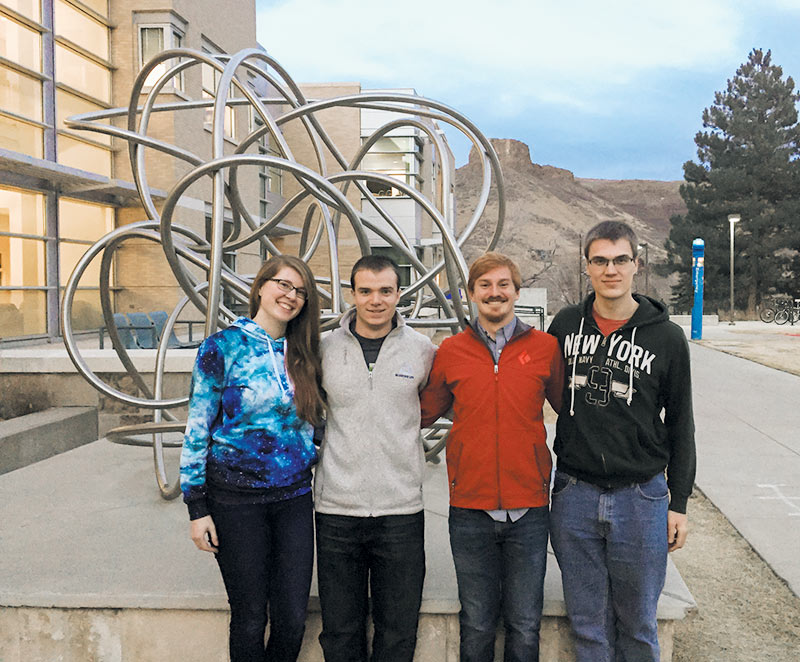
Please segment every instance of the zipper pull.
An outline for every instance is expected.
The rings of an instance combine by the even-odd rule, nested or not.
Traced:
[[[494,369],[495,381],[499,380],[498,379],[498,376],[499,366],[496,362],[494,365]]]

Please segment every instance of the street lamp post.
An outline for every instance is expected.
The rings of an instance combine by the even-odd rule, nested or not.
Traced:
[[[735,325],[734,316],[734,226],[741,220],[741,216],[738,214],[729,214],[728,219],[730,227],[730,318],[729,325]]]
[[[639,244],[639,249],[644,249],[644,261],[645,283],[645,294],[649,297],[649,245],[650,244],[646,243]]]

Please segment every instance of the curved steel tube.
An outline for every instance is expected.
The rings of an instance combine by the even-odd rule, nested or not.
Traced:
[[[169,480],[163,449],[180,444],[163,440],[165,433],[182,431],[184,425],[171,410],[187,405],[188,397],[165,397],[164,388],[169,339],[181,314],[190,304],[204,316],[206,337],[235,316],[222,304],[223,292],[246,303],[252,276],[240,274],[223,265],[222,254],[258,244],[273,254],[280,253],[274,241],[280,223],[295,209],[302,217],[299,252],[304,261],[324,250],[331,273],[314,275],[321,300],[330,306],[321,316],[323,330],[332,328],[345,308],[342,292],[346,284],[339,276],[338,244],[342,215],[347,221],[363,255],[371,252],[368,232],[372,233],[406,257],[414,273],[410,286],[403,290],[399,309],[413,327],[457,330],[467,324],[473,310],[460,299],[467,283],[467,266],[460,249],[483,219],[493,181],[497,188],[499,205],[487,251],[493,249],[502,230],[505,211],[504,183],[498,158],[490,142],[469,119],[445,104],[419,96],[389,92],[375,92],[309,101],[283,67],[263,51],[248,48],[234,55],[206,53],[180,47],[159,53],[143,67],[134,80],[128,106],[76,115],[65,121],[70,128],[105,134],[127,141],[131,168],[146,219],[117,228],[96,242],[77,263],[64,291],[61,321],[67,352],[80,374],[100,393],[129,405],[153,411],[153,422],[119,427],[107,433],[112,442],[152,446],[157,483],[162,496],[168,500],[180,494],[179,482]],[[152,388],[145,382],[115,325],[110,278],[115,253],[129,238],[158,243],[183,295],[169,314],[157,347]],[[125,393],[103,381],[80,354],[72,323],[72,310],[76,292],[91,262],[100,257],[100,304],[113,349],[140,394]],[[442,167],[442,198],[437,205],[418,190],[393,177],[359,168],[364,157],[378,140],[403,127],[427,135]],[[480,155],[482,186],[476,207],[463,229],[456,233],[455,210],[450,197],[450,156],[435,123],[446,123],[463,133]],[[415,247],[400,225],[367,186],[368,181],[396,188],[428,217],[439,232],[443,258],[429,267],[418,258]],[[211,108],[211,160],[148,135],[154,113],[186,111]],[[333,108],[372,109],[399,115],[368,135],[349,162],[319,119],[317,113]],[[273,168],[296,180],[300,190],[264,219],[248,210],[239,175],[241,168]],[[164,86],[189,68],[206,65],[219,73],[214,98],[156,104]],[[205,177],[211,181],[211,227],[209,240],[172,220],[189,187]],[[149,149],[182,162],[186,174],[173,184],[159,210],[148,185],[145,154]],[[238,143],[232,154],[225,154],[225,112],[229,108],[247,107],[263,122]],[[313,150],[313,167],[297,163],[282,127],[298,121]],[[422,435],[427,460],[434,461],[445,444],[450,425],[439,421]],[[270,136],[280,157],[246,153],[265,136]],[[350,186],[355,185],[362,199],[378,218],[370,219],[346,197]],[[259,78],[268,95],[257,94],[238,76],[240,70]],[[160,66],[168,67],[154,82],[139,105],[146,80]],[[223,240],[226,202],[233,217],[233,233]],[[124,129],[103,122],[124,117]],[[430,316],[430,306],[437,306],[444,316]],[[276,116],[267,108],[281,108]],[[150,442],[136,437],[150,435]]]

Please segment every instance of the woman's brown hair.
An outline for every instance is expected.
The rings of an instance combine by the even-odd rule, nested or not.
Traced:
[[[295,386],[294,400],[298,415],[303,419],[315,425],[321,421],[321,414],[324,407],[321,383],[321,362],[319,348],[320,328],[320,314],[319,299],[313,274],[305,262],[297,257],[289,255],[279,255],[270,258],[262,265],[253,282],[249,297],[249,317],[254,318],[260,306],[260,291],[265,282],[272,278],[285,266],[294,270],[301,276],[306,293],[305,303],[297,316],[288,322],[286,329],[287,348],[286,359],[287,370]]]

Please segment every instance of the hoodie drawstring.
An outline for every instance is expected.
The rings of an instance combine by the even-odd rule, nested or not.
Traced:
[[[582,316],[579,328],[578,335],[573,353],[573,361],[572,376],[570,384],[571,397],[570,400],[570,416],[574,416],[574,406],[576,386],[575,384],[577,360],[580,349],[580,345],[581,341],[585,318]]]
[[[628,406],[630,406],[632,401],[633,389],[634,365],[633,361],[635,342],[635,338],[637,327],[633,327],[630,341],[631,345],[629,357],[629,378],[628,393],[626,401]]]
[[[280,373],[274,351],[272,347],[272,342],[270,341],[267,343],[273,367],[281,392],[284,397],[293,393],[294,389],[288,369],[287,361],[288,347],[288,339],[284,341],[284,353],[283,357],[284,361],[284,371],[288,384],[289,382],[290,389],[287,393],[287,391],[283,384],[283,380]]]

